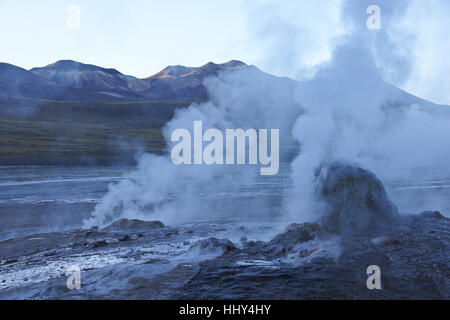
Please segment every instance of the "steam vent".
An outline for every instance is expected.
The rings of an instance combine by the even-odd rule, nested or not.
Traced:
[[[343,234],[357,234],[378,232],[391,226],[398,214],[397,208],[388,197],[384,187],[381,182],[373,173],[358,167],[346,164],[336,162],[331,164],[323,166],[317,171],[317,185],[316,194],[317,198],[325,203],[325,217],[323,221],[324,226],[331,232],[335,232]]]

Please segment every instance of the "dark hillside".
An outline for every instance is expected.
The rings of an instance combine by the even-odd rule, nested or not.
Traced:
[[[165,123],[172,118],[176,108],[186,107],[192,102],[186,101],[152,101],[130,102],[101,102],[93,103],[7,98],[0,98],[0,165],[92,165],[97,164],[108,165],[133,163],[135,154],[140,151],[160,153],[164,150],[165,145],[161,130]]]

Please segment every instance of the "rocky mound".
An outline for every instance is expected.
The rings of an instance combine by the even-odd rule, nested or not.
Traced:
[[[104,229],[109,231],[114,230],[126,230],[147,229],[163,228],[165,227],[163,223],[159,221],[145,221],[134,219],[131,220],[127,219],[123,219],[116,221],[111,224]]]
[[[199,241],[192,246],[188,251],[200,254],[208,254],[220,252],[222,253],[234,251],[237,249],[231,241],[226,239],[209,238],[205,239]]]
[[[388,197],[384,187],[380,181],[373,173],[358,167],[338,162],[323,166],[316,172],[317,180],[316,195],[317,199],[325,204],[325,217],[322,223],[328,231],[343,234],[357,234],[378,232],[392,226],[398,215],[397,208]]]

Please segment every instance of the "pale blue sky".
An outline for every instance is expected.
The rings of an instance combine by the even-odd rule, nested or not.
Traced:
[[[70,59],[106,67],[114,67],[123,73],[141,77],[150,76],[168,65],[180,64],[190,66],[200,66],[210,61],[221,62],[236,59],[255,65],[270,73],[300,79],[309,68],[330,58],[337,37],[346,33],[346,21],[342,21],[342,10],[348,10],[363,22],[367,17],[365,2],[380,4],[383,26],[398,42],[398,47],[412,57],[412,68],[409,80],[403,83],[393,83],[412,93],[437,103],[450,104],[450,39],[448,35],[450,16],[450,0],[361,0],[364,4],[355,0],[226,0],[38,0],[0,0],[0,61],[14,64],[28,69],[33,67],[46,65],[62,59]],[[71,5],[78,5],[81,9],[81,29],[71,30],[66,26],[68,18],[67,8]],[[386,24],[390,12],[388,7],[393,2],[405,7],[406,14]],[[344,1],[353,4],[342,9]]]
[[[0,60],[28,68],[45,65],[60,59],[70,59],[118,69],[122,72],[142,77],[148,76],[171,64],[201,65],[211,60],[222,62],[235,58],[239,55],[239,44],[243,42],[245,29],[240,0],[215,1],[209,0],[171,0],[159,1],[137,0],[126,1],[110,0],[42,0],[36,1],[14,0],[0,0]],[[67,7],[74,4],[81,8],[81,20],[80,29],[72,30],[67,28],[66,23],[68,18]]]

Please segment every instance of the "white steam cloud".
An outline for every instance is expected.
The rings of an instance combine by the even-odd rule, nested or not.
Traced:
[[[212,98],[211,102],[193,105],[176,113],[175,117],[165,128],[164,133],[169,146],[172,129],[191,128],[195,120],[203,121],[204,128],[255,128],[280,129],[280,158],[287,162],[293,190],[288,182],[274,180],[273,188],[283,195],[280,206],[275,206],[269,189],[254,197],[244,198],[246,208],[237,213],[239,201],[221,193],[226,188],[241,196],[252,186],[259,184],[258,167],[191,166],[174,166],[169,157],[149,155],[143,156],[136,171],[130,174],[128,179],[110,187],[110,191],[96,209],[86,226],[103,225],[121,217],[147,219],[160,219],[167,223],[185,222],[200,219],[231,217],[261,218],[263,209],[278,208],[279,212],[266,211],[281,218],[298,222],[317,219],[317,205],[311,197],[315,169],[323,162],[339,160],[350,161],[373,171],[383,179],[391,178],[396,169],[429,167],[449,169],[450,143],[450,110],[411,96],[387,83],[405,84],[417,75],[414,52],[416,36],[404,28],[404,19],[411,15],[411,2],[402,0],[377,1],[382,11],[382,29],[377,31],[366,29],[366,9],[373,1],[360,0],[328,1],[331,9],[319,6],[319,11],[328,15],[333,25],[339,25],[339,29],[321,26],[318,31],[319,39],[314,40],[315,30],[305,24],[298,26],[289,22],[294,2],[288,2],[284,10],[276,10],[267,2],[251,11],[260,14],[262,25],[252,27],[270,33],[261,35],[270,41],[265,53],[276,69],[290,68],[294,77],[310,79],[302,82],[270,76],[252,67],[220,75],[217,79],[209,79],[205,84]],[[320,53],[318,59],[313,59],[314,49]],[[313,51],[301,51],[312,44]],[[329,59],[326,52],[331,48],[332,55]],[[293,153],[297,154],[294,160],[289,156]],[[303,10],[314,10],[306,5]],[[301,148],[296,149],[295,140]]]

